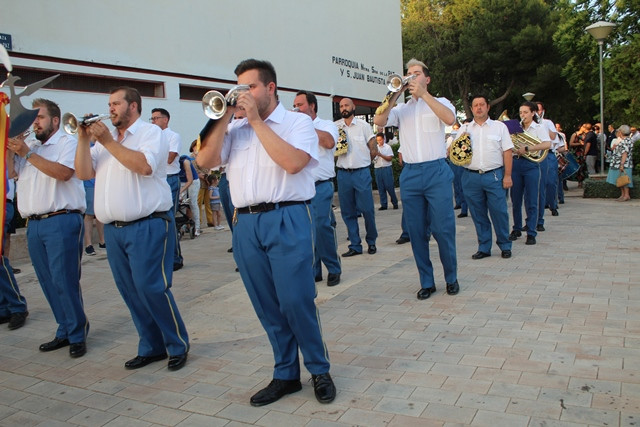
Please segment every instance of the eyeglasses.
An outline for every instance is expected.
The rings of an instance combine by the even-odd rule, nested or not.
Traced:
[[[149,120],[150,122],[154,122],[158,120],[166,118],[165,116],[158,116],[154,117],[152,116]]]

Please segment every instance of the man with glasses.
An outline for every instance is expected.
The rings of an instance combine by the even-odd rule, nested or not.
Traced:
[[[162,129],[162,137],[169,142],[169,149],[167,173],[167,181],[171,189],[173,204],[174,204],[173,215],[175,216],[178,207],[180,184],[179,175],[180,171],[179,158],[179,153],[181,146],[181,140],[180,135],[172,130],[168,127],[170,116],[169,112],[165,109],[161,108],[153,108],[150,121]],[[178,270],[183,267],[183,259],[179,240],[177,237],[177,229],[173,234],[176,244],[175,243],[173,270]]]

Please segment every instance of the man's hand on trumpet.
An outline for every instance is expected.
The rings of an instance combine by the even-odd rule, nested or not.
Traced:
[[[13,138],[8,139],[7,148],[15,153],[21,157],[23,157],[30,151],[29,146],[26,144],[25,139],[27,134],[26,132]]]
[[[239,93],[237,101],[235,108],[231,107],[234,112],[238,110],[243,110],[246,117],[249,123],[251,123],[261,119],[256,101],[252,94],[248,91],[243,91]]]

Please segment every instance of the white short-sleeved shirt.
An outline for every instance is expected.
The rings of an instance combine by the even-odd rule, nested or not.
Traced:
[[[371,166],[371,156],[369,148],[367,144],[370,139],[374,136],[371,125],[364,120],[354,117],[350,125],[348,127],[343,119],[337,120],[335,123],[338,128],[343,128],[346,132],[348,144],[348,152],[338,157],[337,164],[337,168],[354,169]]]
[[[547,130],[547,136],[546,141],[550,140],[548,133],[553,131],[556,135],[551,141],[551,150],[556,151],[560,147],[564,146],[564,142],[559,138],[555,124],[551,120],[547,119],[542,119],[541,123],[542,127]]]
[[[178,154],[175,158],[172,163],[168,165],[167,171],[167,175],[172,175],[180,173],[179,155],[181,148],[182,143],[180,135],[168,127],[161,131],[163,136],[168,142],[169,146],[169,152]]]
[[[377,155],[374,161],[374,168],[388,167],[392,165],[392,161],[388,161]],[[393,156],[393,151],[390,145],[385,143],[381,146],[378,145],[378,152],[386,156]]]
[[[504,161],[503,152],[514,148],[507,126],[502,122],[488,119],[481,125],[474,121],[464,124],[457,133],[460,135],[465,132],[469,134],[471,140],[472,154],[472,160],[470,164],[463,166],[471,170],[489,171],[504,166]]]
[[[423,99],[412,98],[407,102],[396,106],[390,111],[386,126],[394,126],[399,127],[402,134],[401,141],[403,162],[410,163],[420,163],[440,159],[446,157],[445,129],[446,124],[436,115]],[[449,100],[445,98],[436,98],[436,100],[451,110],[455,114],[455,109]]]
[[[92,162],[96,173],[95,184],[94,208],[97,219],[104,223],[110,223],[114,221],[132,221],[149,215],[155,212],[169,211],[173,206],[171,191],[166,179],[167,161],[169,150],[168,141],[162,137],[162,130],[157,126],[137,119],[126,131],[121,144],[127,148],[143,153],[152,171],[152,175],[146,176],[133,172],[122,164],[106,150],[102,144],[97,143],[91,149]],[[117,128],[111,133],[117,142]]]
[[[546,127],[539,123],[532,121],[528,128],[524,130],[528,134],[534,137],[539,139],[541,142],[550,141],[549,134]]]
[[[59,180],[51,177],[42,172],[22,157],[16,156],[15,168],[19,178],[17,186],[18,209],[22,217],[44,214],[64,209],[85,211],[86,205],[84,186],[81,180],[77,178],[75,174],[67,181]],[[74,164],[77,140],[60,129],[43,144],[36,140],[26,141],[31,151],[48,160],[58,163],[75,170]]]
[[[318,165],[318,139],[312,120],[308,115],[287,111],[280,102],[265,122],[277,135],[291,145],[309,154],[311,158],[307,165],[297,174],[289,174],[269,156],[246,118],[232,121],[227,128],[222,149],[222,164],[227,164],[227,173],[233,205],[240,208],[264,202],[302,201],[312,199],[315,195],[315,180],[313,170]]]
[[[329,120],[324,120],[317,117],[313,120],[314,129],[330,133],[334,140],[334,146],[330,149],[320,146],[318,146],[318,156],[319,164],[314,170],[315,181],[320,181],[330,179],[335,176],[335,172],[334,155],[338,138],[338,130],[335,124]]]

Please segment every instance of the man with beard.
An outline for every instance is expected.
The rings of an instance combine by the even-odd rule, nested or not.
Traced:
[[[60,129],[60,109],[54,102],[44,99],[34,99],[32,106],[40,109],[32,127],[37,141],[25,142],[24,138],[9,139],[8,147],[15,153],[15,171],[19,180],[17,187],[18,209],[22,217],[28,219],[27,238],[29,253],[38,279],[58,325],[55,337],[52,341],[40,345],[40,351],[46,352],[69,346],[70,357],[82,357],[86,352],[86,342],[89,326],[84,310],[80,284],[80,265],[83,237],[83,221],[82,214],[86,208],[86,204],[83,184],[74,173],[74,157],[77,141]],[[14,156],[8,156],[9,170]]]
[[[338,130],[332,121],[320,119],[317,115],[317,98],[312,92],[299,91],[294,100],[293,107],[310,116],[319,139],[319,165],[314,169],[316,194],[311,201],[313,207],[315,230],[315,251],[314,268],[315,282],[322,281],[322,262],[327,267],[328,273],[327,286],[339,285],[341,273],[341,266],[337,251],[337,245],[335,227],[335,219],[332,209],[332,203],[334,192],[333,177],[335,177],[334,160],[334,154],[338,137]]]
[[[445,160],[446,156],[445,126],[454,124],[456,120],[454,106],[445,98],[436,98],[427,90],[430,82],[429,70],[424,63],[412,58],[407,64],[407,74],[416,76],[390,99],[389,104],[393,105],[407,88],[412,96],[408,102],[378,113],[374,118],[374,123],[379,126],[398,126],[402,135],[401,146],[404,166],[400,179],[401,197],[413,252],[419,273],[421,289],[417,292],[417,298],[421,300],[429,298],[436,290],[432,265],[429,255],[429,230],[437,242],[441,261],[444,269],[447,294],[456,295],[459,290],[457,278],[457,259],[455,237],[455,224],[452,189],[453,173]]]
[[[365,239],[368,245],[368,253],[373,254],[377,253],[376,240],[378,235],[375,220],[375,214],[372,191],[372,181],[369,166],[378,153],[372,128],[366,121],[355,117],[355,105],[351,99],[343,98],[339,104],[341,119],[335,122],[338,128],[346,133],[348,144],[348,153],[339,156],[336,164],[337,168],[338,192],[341,214],[348,231],[349,242],[349,250],[341,256],[348,257],[362,254],[362,248],[358,222],[358,213],[362,213],[365,223],[366,234]]]
[[[274,402],[284,396],[301,390],[299,352],[303,354],[305,366],[311,374],[316,399],[322,404],[334,401],[336,389],[329,373],[329,357],[322,335],[317,308],[314,301],[316,292],[313,274],[313,228],[310,200],[315,194],[313,169],[318,165],[318,138],[309,115],[287,111],[277,100],[277,83],[275,70],[271,62],[249,59],[241,62],[235,69],[238,83],[250,87],[239,94],[236,106],[229,106],[225,114],[205,137],[197,158],[199,165],[209,168],[226,163],[231,195],[238,216],[233,233],[233,253],[246,289],[256,313],[269,338],[274,353],[275,365],[272,382],[249,399],[252,406],[263,406]],[[239,109],[245,111],[246,117],[229,123],[232,115]]]
[[[114,131],[110,132],[105,123],[97,122],[79,128],[75,164],[78,176],[85,180],[95,177],[95,196],[94,205],[96,217],[105,224],[104,230],[108,259],[117,287],[130,311],[139,336],[138,355],[125,363],[125,369],[136,369],[169,357],[168,370],[178,370],[185,365],[189,348],[187,332],[170,289],[172,284],[174,240],[170,235],[175,232],[175,223],[169,211],[173,208],[170,188],[166,180],[169,143],[162,136],[160,127],[141,121],[141,97],[137,90],[129,87],[120,87],[112,90],[109,99],[109,110]],[[96,144],[90,148],[90,140],[95,140]]]

